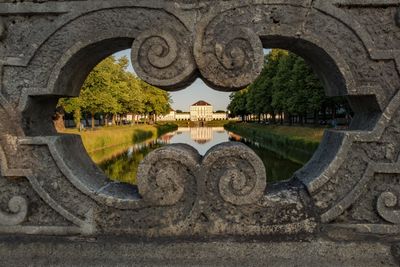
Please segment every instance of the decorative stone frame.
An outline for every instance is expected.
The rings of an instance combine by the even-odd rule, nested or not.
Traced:
[[[400,234],[400,211],[398,201],[400,190],[400,167],[399,163],[400,141],[400,39],[399,16],[400,2],[396,0],[320,0],[202,1],[168,0],[132,1],[125,0],[103,1],[46,1],[40,4],[27,1],[23,3],[0,3],[0,105],[0,156],[1,166],[0,189],[0,234],[102,235],[107,234],[126,234],[145,237],[162,237],[269,236],[292,238],[322,236],[353,240],[364,234],[384,236],[385,240],[395,240]],[[57,134],[51,122],[51,117],[58,99],[65,96],[77,96],[87,74],[100,60],[113,53],[131,47],[134,67],[139,76],[148,82],[169,90],[182,89],[198,77],[217,90],[237,90],[251,83],[260,72],[263,64],[263,47],[278,47],[293,51],[308,61],[324,83],[327,95],[346,95],[356,115],[349,131],[327,131],[320,147],[310,162],[289,181],[270,186],[266,184],[264,166],[253,151],[240,144],[224,144],[214,147],[203,157],[187,145],[168,146],[152,152],[140,166],[138,187],[112,182],[94,165],[85,152],[79,137]]]

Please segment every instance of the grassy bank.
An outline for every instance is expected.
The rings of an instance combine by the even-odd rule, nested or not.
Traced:
[[[224,126],[226,130],[235,133],[248,140],[253,142],[257,142],[261,147],[264,147],[270,150],[295,162],[303,164],[307,162],[312,156],[315,151],[318,147],[324,132],[324,128],[299,127],[293,126],[264,125],[249,123],[229,123]]]
[[[178,126],[174,124],[168,123],[163,124],[147,125],[116,126],[98,128],[92,132],[91,130],[80,132],[75,129],[66,129],[63,133],[68,133],[79,134],[81,137],[86,150],[90,153],[99,150],[116,146],[120,146],[124,144],[129,144],[142,142],[146,140],[151,138],[155,138],[165,133],[176,130]]]

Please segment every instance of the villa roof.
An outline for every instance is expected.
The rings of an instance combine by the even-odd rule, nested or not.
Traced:
[[[212,106],[210,104],[202,100],[201,100],[197,102],[192,105],[193,106]]]

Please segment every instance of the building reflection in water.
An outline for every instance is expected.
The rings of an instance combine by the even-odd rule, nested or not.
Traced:
[[[194,128],[190,128],[190,133],[192,140],[200,144],[204,144],[212,140],[213,134],[213,129],[209,127],[198,127]]]
[[[129,145],[128,147],[105,149],[91,154],[92,158],[108,176],[113,180],[136,184],[136,174],[140,163],[148,153],[164,145],[182,143],[187,144],[198,150],[200,155],[205,155],[210,148],[218,144],[229,141],[241,141],[251,147],[263,161],[267,171],[268,181],[284,180],[290,178],[296,170],[297,170],[303,165],[291,160],[287,157],[277,154],[271,150],[263,148],[256,142],[252,143],[243,139],[238,135],[226,131],[221,127],[201,127],[197,128],[179,128],[177,131],[165,134],[157,139],[148,140],[142,143]]]
[[[229,141],[228,135],[223,127],[191,127],[193,128],[185,127],[179,127],[176,131],[164,135],[157,140],[165,144],[170,144],[183,143],[188,144],[192,146],[199,151],[200,154],[203,155],[213,146],[220,143],[224,142]]]
[[[163,136],[163,141],[170,141],[173,136],[178,135],[185,133],[189,133],[191,140],[192,140],[199,144],[205,144],[212,140],[213,140],[215,132],[220,133],[225,133],[225,131],[223,127],[195,127],[191,128],[183,127],[179,127],[177,131],[167,135]]]

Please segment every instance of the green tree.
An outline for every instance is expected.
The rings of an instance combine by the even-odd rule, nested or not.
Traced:
[[[73,98],[63,98],[59,100],[58,106],[62,107],[66,113],[73,113],[74,123],[75,121],[76,128],[80,129],[81,121],[81,105],[82,107],[81,99],[77,97]]]
[[[155,87],[148,84],[144,82],[142,82],[142,87],[144,92],[145,98],[145,113],[148,117],[152,116],[154,118],[151,120],[156,121],[157,115],[163,115],[168,114],[171,108],[170,104],[171,102],[169,94],[167,92],[160,90]]]
[[[95,115],[100,114],[104,115],[106,125],[108,124],[108,120],[111,116],[114,125],[118,116],[130,113],[134,115],[149,114],[156,115],[168,113],[170,109],[170,97],[168,93],[153,86],[147,84],[128,71],[128,66],[129,62],[127,58],[123,57],[117,60],[112,55],[99,63],[88,76],[81,89],[81,93],[78,98],[68,99],[60,99],[59,104],[67,113],[74,112],[77,117],[81,117],[80,113],[90,114],[91,118],[91,125],[94,129]],[[76,118],[77,128],[80,124]]]
[[[344,98],[327,98],[324,93],[323,87],[321,83],[310,66],[300,57],[290,52],[279,49],[273,49],[265,58],[264,67],[259,77],[245,90],[230,95],[231,101],[228,108],[232,116],[242,116],[243,120],[248,114],[257,115],[259,122],[262,118],[266,119],[268,113],[275,123],[275,114],[280,114],[282,119],[284,113],[288,123],[298,122],[302,124],[307,122],[308,115],[313,114],[314,123],[318,122],[320,112],[324,117],[328,109],[332,114],[333,119],[336,115],[336,110],[346,110],[346,113],[351,113],[349,106]]]
[[[292,113],[293,113],[294,104],[292,103],[293,99],[292,96],[293,92],[293,88],[290,86],[293,82],[292,71],[296,58],[293,54],[289,53],[290,54],[279,57],[279,59],[275,76],[272,79],[272,105],[275,110],[280,113],[286,113],[290,119]]]
[[[235,116],[233,117],[239,116],[243,119],[241,120],[246,120],[245,116],[249,114],[248,110],[247,109],[247,89],[242,90],[231,94],[230,97],[231,102],[228,106],[228,110],[231,112],[231,116]]]

